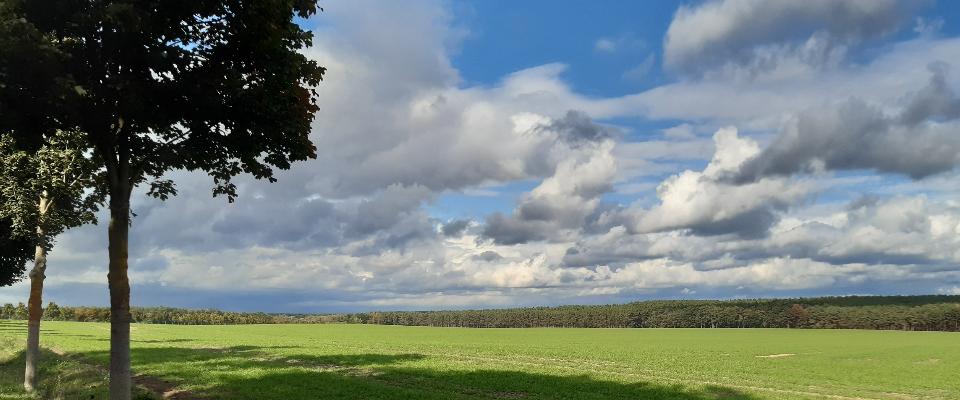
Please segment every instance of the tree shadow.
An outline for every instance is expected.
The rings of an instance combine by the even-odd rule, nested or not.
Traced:
[[[726,387],[670,385],[647,382],[621,382],[596,379],[586,373],[572,376],[563,376],[521,371],[485,369],[451,370],[444,367],[444,358],[433,359],[420,354],[338,354],[334,355],[280,354],[265,347],[237,346],[225,348],[207,349],[172,347],[142,347],[131,350],[135,372],[159,379],[171,388],[186,389],[181,398],[238,399],[355,399],[360,398],[393,399],[660,399],[683,400],[730,399],[753,400],[755,396]],[[108,357],[103,351],[79,354],[82,358],[104,362]]]
[[[191,339],[177,339],[155,340],[141,340],[131,339],[132,344],[133,343],[158,344],[174,343],[195,342]],[[108,341],[110,339],[105,339]]]
[[[0,320],[0,332],[9,333],[26,333],[27,329],[26,321],[8,320]]]
[[[25,358],[23,349],[9,357],[0,361],[0,399],[66,399],[99,400],[108,398],[108,377],[105,368],[101,366],[84,363],[68,357],[64,357],[45,349],[41,349],[40,363],[38,369],[39,382],[37,391],[33,396],[23,392],[22,387]],[[154,400],[159,398],[152,393],[139,388],[134,391],[133,398],[137,400]]]
[[[27,331],[27,325],[26,321],[0,320],[0,334],[19,334],[26,335]],[[42,321],[41,326],[41,338],[45,336],[53,336],[72,337],[96,340],[99,336],[91,334],[73,333],[66,333],[58,330],[45,327]]]

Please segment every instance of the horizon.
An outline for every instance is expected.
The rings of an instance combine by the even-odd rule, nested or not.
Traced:
[[[152,309],[150,308],[195,311],[213,311],[229,313],[280,315],[296,316],[301,315],[337,315],[371,313],[442,312],[487,311],[541,308],[583,307],[620,306],[638,303],[657,302],[716,302],[761,301],[806,300],[840,299],[859,298],[905,298],[928,297],[960,298],[960,295],[952,294],[885,295],[853,295],[822,296],[804,297],[734,298],[722,299],[700,299],[694,298],[672,299],[655,299],[631,301],[620,303],[574,304],[561,304],[549,306],[510,306],[486,308],[459,308],[437,309],[377,309],[354,311],[332,312],[292,312],[274,311],[276,312],[254,310],[242,311],[235,311],[218,308],[210,308],[174,307],[162,305],[150,306],[133,306],[133,308]],[[59,307],[107,309],[107,306],[76,305],[53,303]],[[9,304],[14,305],[14,303],[4,303],[0,305]],[[45,310],[50,302],[44,305]]]
[[[277,184],[238,178],[238,201],[210,197],[212,182],[207,174],[173,172],[180,195],[163,202],[147,198],[141,186],[132,196],[133,222],[130,235],[131,305],[249,312],[338,313],[383,310],[453,310],[612,304],[652,300],[727,300],[839,296],[960,295],[960,187],[958,177],[960,129],[960,2],[885,1],[847,9],[848,2],[773,3],[738,13],[724,2],[676,2],[563,6],[544,1],[514,3],[435,1],[401,3],[323,1],[324,12],[298,23],[315,31],[314,45],[304,53],[328,67],[311,136],[319,156],[278,174]],[[100,223],[64,232],[50,254],[43,303],[107,305],[106,213],[100,212]],[[26,302],[29,280],[0,290],[0,304]]]

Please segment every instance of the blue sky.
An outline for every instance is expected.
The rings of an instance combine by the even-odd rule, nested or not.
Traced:
[[[303,52],[329,68],[325,82],[318,88],[320,107],[311,138],[319,147],[318,158],[280,174],[278,184],[240,180],[240,197],[234,205],[210,197],[210,177],[174,171],[180,194],[166,203],[134,196],[135,219],[131,234],[131,274],[134,304],[287,312],[462,308],[621,302],[645,299],[770,297],[865,294],[960,293],[960,187],[956,166],[960,161],[960,72],[960,6],[955,2],[875,0],[781,2],[730,0],[682,2],[430,1],[403,2],[328,1],[322,14],[301,23],[316,30],[316,42]],[[65,304],[107,305],[105,226],[87,226],[63,234],[50,258],[46,299]],[[0,303],[25,299],[26,284],[0,289]]]

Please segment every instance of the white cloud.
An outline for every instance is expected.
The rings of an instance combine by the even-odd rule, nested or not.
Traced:
[[[667,31],[664,43],[664,62],[668,67],[687,72],[703,72],[713,68],[729,66],[757,69],[768,69],[774,66],[784,57],[795,57],[804,63],[819,65],[832,62],[845,51],[845,47],[863,40],[882,36],[897,29],[906,15],[907,2],[892,0],[853,0],[849,1],[811,0],[801,2],[749,0],[723,0],[708,2],[695,6],[681,6],[675,14]]]
[[[633,228],[640,232],[656,232],[665,230],[690,229],[696,233],[707,235],[733,233],[744,235],[762,235],[776,219],[775,210],[783,209],[802,200],[809,194],[810,189],[806,184],[780,179],[768,179],[745,185],[734,185],[721,181],[725,174],[737,171],[743,163],[760,152],[758,144],[749,138],[740,138],[734,128],[723,128],[714,135],[716,150],[713,158],[702,172],[687,170],[664,181],[656,190],[660,203],[651,209],[633,211],[637,216]]]

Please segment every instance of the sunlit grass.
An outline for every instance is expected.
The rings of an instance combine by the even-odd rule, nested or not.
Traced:
[[[183,390],[208,398],[231,399],[369,398],[448,399],[452,398],[689,399],[819,398],[829,396],[887,399],[960,398],[960,333],[923,332],[815,330],[633,329],[487,329],[346,325],[289,325],[199,326],[137,325],[133,327],[133,367],[137,373],[158,377]],[[108,365],[108,324],[61,322],[44,322],[43,345],[80,357],[90,363]],[[8,371],[21,373],[21,360],[4,358],[0,396],[16,396],[19,379],[7,379]],[[0,336],[10,352],[9,338],[21,335],[22,322],[0,322]],[[45,379],[71,369],[44,369]],[[101,387],[104,377],[94,377],[92,385]]]

